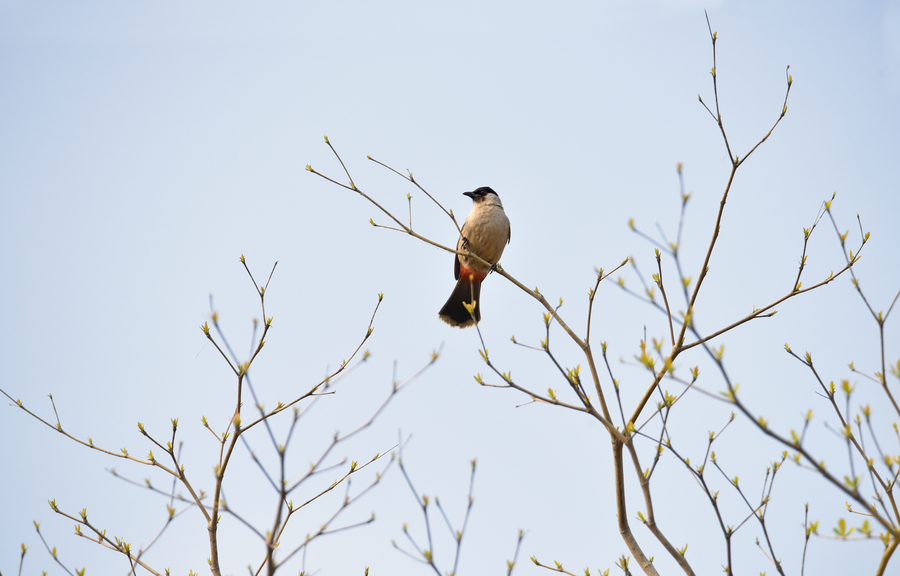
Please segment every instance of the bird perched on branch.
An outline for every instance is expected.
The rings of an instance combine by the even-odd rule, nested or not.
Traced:
[[[439,313],[440,319],[452,326],[463,328],[477,324],[481,318],[480,293],[481,283],[499,260],[510,239],[510,224],[497,193],[489,187],[480,187],[473,191],[462,193],[472,198],[474,205],[461,230],[461,234],[457,244],[457,250],[478,256],[483,262],[471,256],[455,255],[454,262],[454,272],[457,283],[451,295]],[[475,304],[471,314],[464,303]]]

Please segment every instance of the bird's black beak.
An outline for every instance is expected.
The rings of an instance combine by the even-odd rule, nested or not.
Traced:
[[[473,199],[473,201],[476,197],[476,196],[475,192],[471,191],[467,192],[464,192],[463,195],[465,195]]]

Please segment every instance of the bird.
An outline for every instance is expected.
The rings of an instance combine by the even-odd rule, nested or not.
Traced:
[[[480,322],[481,316],[480,293],[481,283],[490,271],[495,267],[511,237],[509,220],[505,213],[499,196],[492,188],[484,186],[463,194],[473,199],[473,207],[462,227],[457,245],[457,251],[468,251],[490,264],[486,265],[472,257],[454,254],[454,273],[457,283],[451,295],[439,313],[439,318],[451,326],[462,328],[470,327]],[[476,303],[471,314],[463,303]]]

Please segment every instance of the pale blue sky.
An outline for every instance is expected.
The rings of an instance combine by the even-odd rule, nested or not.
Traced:
[[[440,361],[394,401],[373,427],[337,454],[361,461],[395,444],[398,430],[414,435],[404,454],[419,491],[441,497],[455,523],[461,522],[471,458],[479,458],[476,498],[458,574],[503,574],[519,528],[528,530],[516,574],[539,574],[527,557],[561,561],[570,571],[610,567],[626,549],[616,531],[608,437],[598,425],[576,414],[530,404],[513,392],[478,387],[471,376],[484,371],[476,332],[449,329],[436,315],[453,286],[450,255],[366,223],[385,220],[365,201],[306,172],[305,164],[338,178],[342,172],[321,137],[329,135],[361,188],[402,216],[411,192],[416,230],[449,245],[455,230],[417,189],[365,159],[368,154],[414,176],[460,218],[471,208],[462,192],[487,184],[499,192],[512,223],[512,240],[501,262],[520,281],[566,303],[560,312],[581,331],[595,267],[611,268],[630,255],[650,274],[653,248],[628,230],[628,218],[650,233],[657,222],[673,235],[679,206],[676,164],[683,161],[686,187],[692,192],[682,250],[687,273],[695,278],[730,166],[717,128],[696,97],[712,102],[710,43],[703,8],[718,32],[719,100],[733,149],[741,155],[769,130],[782,106],[787,64],[794,79],[787,115],[773,135],[738,172],[696,321],[705,331],[721,326],[786,293],[795,278],[804,229],[835,190],[838,224],[858,243],[857,213],[872,237],[856,270],[875,309],[886,309],[899,287],[896,166],[900,145],[900,2],[794,2],[332,3],[4,2],[0,2],[0,300],[2,388],[50,419],[52,392],[67,431],[144,456],[149,448],[135,422],[165,437],[170,417],[180,417],[187,468],[209,490],[215,444],[199,423],[204,414],[220,429],[233,408],[233,378],[196,327],[207,319],[210,293],[234,346],[244,351],[259,305],[237,257],[244,253],[259,280],[279,261],[266,303],[275,324],[252,375],[269,406],[298,394],[349,355],[364,331],[379,291],[386,294],[367,347],[374,355],[321,404],[295,438],[292,455],[298,475],[337,428],[345,432],[366,418],[389,390],[394,367],[403,380],[443,346]],[[51,514],[49,497],[72,513],[86,506],[94,521],[136,545],[150,541],[165,513],[163,501],[108,476],[109,467],[140,481],[149,473],[77,448],[4,403],[0,412],[0,569],[14,574],[19,541],[30,545],[26,571],[60,573],[40,546],[30,522],[37,519],[68,566],[88,566],[88,574],[126,573],[124,561],[72,535],[71,522]],[[798,426],[807,408],[816,410],[811,445],[843,476],[846,452],[823,423],[835,424],[807,371],[783,352],[783,342],[813,353],[827,379],[852,378],[846,363],[876,372],[877,330],[846,278],[779,308],[779,314],[724,337],[728,367],[752,406],[782,432]],[[347,515],[347,523],[377,514],[375,524],[320,541],[310,549],[306,567],[324,574],[427,574],[391,547],[405,521],[421,537],[420,515],[397,469]],[[482,331],[494,360],[532,389],[565,388],[544,356],[512,346],[509,337],[535,345],[543,336],[542,309],[498,275],[484,286]],[[654,488],[660,525],[702,574],[718,572],[725,558],[710,506],[676,460],[664,454]],[[776,484],[769,522],[787,571],[799,574],[804,501],[826,534],[844,512],[844,497],[807,471],[787,466]],[[609,284],[597,294],[594,341],[606,341],[628,405],[643,391],[647,376],[630,365],[641,337],[667,334],[661,316]],[[739,418],[715,449],[724,468],[756,496],[767,464],[782,451]],[[205,528],[197,514],[185,516],[148,559],[179,574],[206,570]],[[724,424],[731,408],[695,393],[672,416],[673,439],[694,459],[702,457],[707,432]],[[872,573],[880,544],[811,540],[806,573]],[[267,523],[274,504],[260,474],[241,452],[230,492],[247,514]],[[235,575],[261,557],[262,544],[226,518],[224,568]],[[811,242],[807,284],[842,266],[831,222],[824,221]],[[735,568],[742,573],[776,572],[753,544],[759,529],[750,523],[738,533]],[[662,571],[673,574],[673,564],[635,519],[642,503],[631,501],[632,526]],[[716,478],[729,523],[739,524],[746,512],[721,478]],[[699,352],[684,357],[682,367],[700,364],[707,391],[725,386]],[[297,535],[316,529],[337,502],[331,499],[298,521]],[[892,421],[869,385],[861,381],[857,404],[872,403],[881,427]],[[566,367],[585,362],[557,330],[551,340]],[[899,356],[896,322],[886,332],[889,359]],[[437,518],[439,562],[449,557],[449,542]],[[260,434],[250,440],[262,456],[271,450]],[[625,272],[628,286],[640,286],[632,270]]]

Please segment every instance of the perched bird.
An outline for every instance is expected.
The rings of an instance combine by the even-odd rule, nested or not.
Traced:
[[[457,244],[457,250],[471,252],[490,264],[485,264],[473,258],[462,255],[454,255],[454,272],[457,284],[449,298],[439,313],[440,319],[452,326],[463,328],[477,324],[481,318],[480,292],[481,284],[488,273],[499,260],[510,239],[510,224],[497,193],[489,187],[480,187],[473,191],[462,193],[472,198],[474,205],[461,230],[461,234]],[[464,305],[464,302],[471,304],[474,300],[475,306],[471,315]]]

